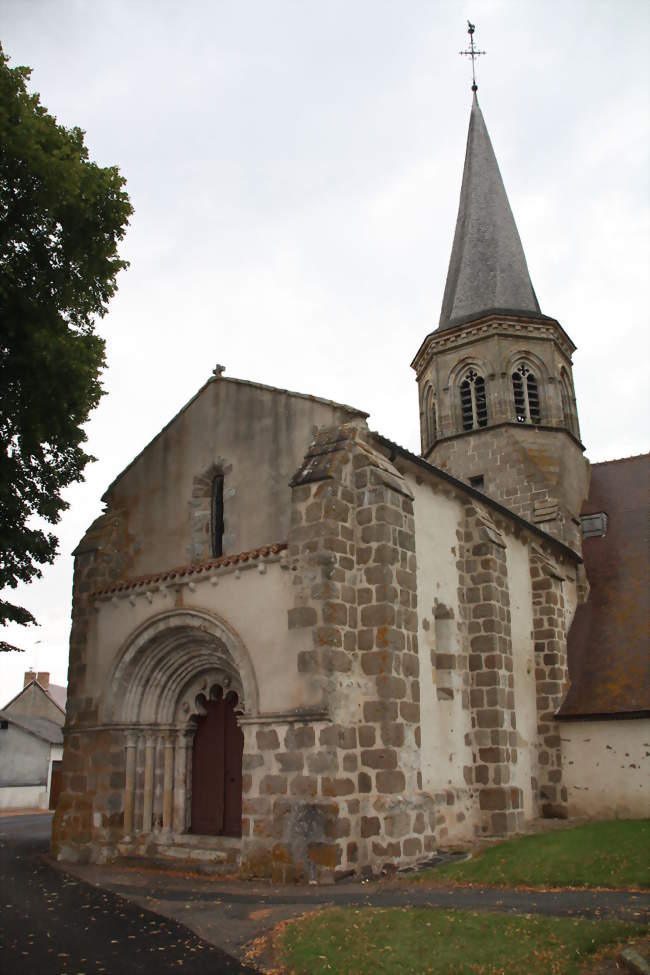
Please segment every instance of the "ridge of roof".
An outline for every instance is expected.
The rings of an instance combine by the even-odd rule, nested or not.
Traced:
[[[252,387],[336,407],[352,414],[367,419],[370,414],[348,405],[316,396],[297,392],[252,381],[219,375],[212,375],[195,393],[145,445],[117,475],[108,486],[100,498],[104,502],[108,501],[108,495],[115,485],[138,460],[150,446],[158,440],[171,426],[199,397],[208,386],[214,383],[228,383]]]
[[[591,467],[598,467],[610,464],[619,464],[634,460],[637,460],[645,458],[650,458],[650,452],[645,452],[624,457],[608,459],[609,460],[591,462]]]
[[[530,277],[523,248],[481,109],[474,92],[472,103],[457,220],[440,316],[439,329],[445,329],[479,316],[488,309],[501,309],[509,314],[543,318]]]
[[[6,704],[4,709],[9,708],[31,685],[36,685],[43,694],[65,715],[65,702],[63,705],[45,688],[40,684],[36,678],[33,678]],[[64,702],[67,701],[67,688],[60,685],[50,685],[50,687],[54,687],[64,692]]]
[[[388,448],[400,454],[412,462],[460,489],[465,493],[491,508],[502,516],[506,516],[517,524],[544,540],[557,546],[578,563],[582,562],[581,556],[566,544],[525,519],[489,496],[424,459],[375,431],[371,431],[371,435]]]

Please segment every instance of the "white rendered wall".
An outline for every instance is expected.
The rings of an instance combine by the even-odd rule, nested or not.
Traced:
[[[47,788],[43,785],[36,785],[34,786],[8,786],[0,787],[0,809],[4,810],[11,809],[47,809],[48,805],[48,793]]]
[[[568,789],[569,799],[569,815],[599,818],[644,818],[650,816],[650,719],[635,720],[567,721],[559,723],[563,754],[563,780]]]
[[[295,660],[298,650],[310,647],[311,630],[287,631],[287,609],[294,604],[290,573],[276,561],[264,567],[262,574],[254,564],[239,571],[220,573],[218,585],[213,587],[208,579],[197,581],[194,593],[186,586],[176,595],[153,590],[148,598],[143,594],[113,602],[109,600],[98,601],[89,641],[92,645],[83,693],[96,696],[107,686],[114,663],[134,633],[151,619],[174,610],[195,610],[212,614],[223,620],[238,634],[250,657],[259,689],[261,711],[283,711],[310,704],[308,684],[297,671]],[[101,718],[107,721],[113,720],[111,714],[104,711]]]
[[[469,730],[469,712],[462,708],[461,690],[463,674],[457,671],[452,678],[453,698],[439,699],[436,671],[431,662],[431,653],[458,653],[458,623],[459,619],[457,562],[459,541],[456,533],[461,527],[462,509],[459,503],[441,493],[434,492],[428,483],[417,484],[415,478],[409,478],[408,483],[414,494],[418,594],[421,727],[422,736],[421,765],[423,788],[432,792],[447,788],[466,788],[462,767],[472,764],[471,749],[465,745],[465,735]],[[451,618],[435,619],[441,612],[450,614]]]
[[[532,605],[532,594],[528,548],[515,538],[506,537],[506,552],[510,601],[515,705],[517,732],[517,762],[512,767],[512,785],[522,789],[524,814],[527,820],[535,817],[536,811],[534,807],[531,776],[536,775],[536,754],[537,720]]]

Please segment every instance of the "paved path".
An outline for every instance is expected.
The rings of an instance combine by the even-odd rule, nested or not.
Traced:
[[[177,921],[153,913],[111,891],[91,885],[53,868],[42,857],[48,851],[51,816],[16,816],[1,818],[0,824],[0,972],[4,975],[81,975],[130,975],[135,972],[156,975],[184,972],[190,975],[219,975],[223,973],[256,973],[256,969],[245,966],[221,949],[205,942]]]
[[[260,883],[226,882],[211,878],[201,878],[112,866],[65,866],[78,877],[115,892],[150,910],[183,923],[204,940],[221,947],[239,958],[246,943],[265,933],[279,922],[325,906],[361,907],[422,906],[588,918],[617,918],[642,923],[650,923],[650,895],[619,891],[523,891],[488,888],[432,888],[398,880],[376,883],[343,882],[332,887],[296,886],[274,886]]]
[[[13,836],[33,836],[18,884],[32,873],[37,888],[27,895],[48,925],[54,920],[58,946],[62,891],[72,902],[67,906],[76,915],[73,942],[78,959],[93,957],[92,950],[101,945],[107,975],[127,975],[131,972],[179,971],[178,958],[185,959],[181,971],[194,975],[255,971],[240,964],[245,945],[280,922],[323,906],[423,906],[592,918],[613,917],[641,922],[650,922],[650,895],[612,891],[520,891],[489,888],[429,888],[399,880],[379,883],[344,882],[332,887],[289,886],[282,887],[256,883],[229,882],[118,866],[50,865],[37,858],[47,851],[49,820],[36,817],[23,817],[19,820],[0,820],[0,840],[10,821]],[[99,972],[102,967],[42,967],[4,968],[0,960],[2,975],[31,972]],[[125,943],[137,945],[137,961],[146,967],[111,968],[111,959],[123,957]],[[116,934],[115,917],[129,923],[123,932]],[[85,938],[83,951],[90,952],[80,956],[75,939]],[[85,918],[90,909],[94,918],[91,932]],[[21,943],[16,936],[12,950],[15,958]],[[160,967],[161,957],[169,961],[169,968]],[[38,892],[42,883],[46,886],[39,903]],[[18,912],[34,909],[23,905]],[[12,916],[10,931],[16,922]],[[42,944],[39,957],[44,958]]]

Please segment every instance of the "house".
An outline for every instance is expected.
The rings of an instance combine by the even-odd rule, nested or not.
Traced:
[[[647,532],[649,455],[645,455],[592,464],[589,496],[583,508],[583,558],[590,589],[588,599],[578,606],[568,639],[570,685],[556,718],[562,742],[564,766],[569,786],[570,811],[572,815],[615,818],[642,817],[650,815],[648,788],[650,657],[648,650],[648,628],[650,588]]]
[[[572,373],[574,345],[559,322],[541,311],[478,101],[474,92],[458,218],[439,327],[425,338],[413,362],[419,390],[422,450],[417,456],[370,429],[367,412],[350,406],[225,376],[220,366],[191,400],[113,482],[104,496],[105,508],[76,549],[62,793],[54,820],[53,849],[58,858],[102,861],[128,856],[189,863],[197,860],[251,877],[317,882],[413,863],[442,845],[479,834],[511,835],[536,816],[567,817],[582,779],[565,750],[571,724],[557,721],[569,684],[568,635],[590,592],[582,556],[581,512],[589,491],[589,470],[580,436]],[[638,744],[648,732],[647,688],[625,733]],[[593,816],[603,810],[594,792]]]
[[[55,808],[60,788],[63,747],[63,727],[65,716],[66,688],[50,683],[49,673],[28,671],[25,675],[23,690],[0,711],[0,809]]]

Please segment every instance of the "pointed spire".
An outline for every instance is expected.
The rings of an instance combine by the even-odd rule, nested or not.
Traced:
[[[444,329],[479,317],[490,312],[506,313],[537,317],[541,312],[530,278],[523,249],[480,107],[474,90],[469,127],[465,162],[457,222],[442,306],[439,328]]]

